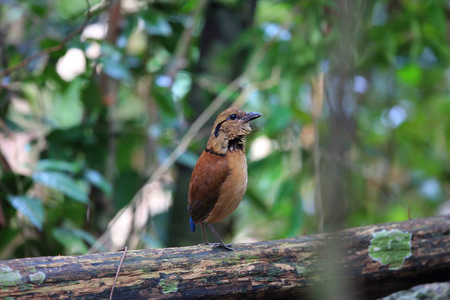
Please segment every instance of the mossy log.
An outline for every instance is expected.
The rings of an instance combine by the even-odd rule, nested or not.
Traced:
[[[253,298],[293,298],[297,296],[314,295],[326,286],[322,284],[331,279],[351,288],[346,290],[356,298],[372,299],[422,283],[450,281],[450,216],[441,216],[396,223],[382,224],[350,229],[328,234],[308,235],[288,239],[245,244],[235,244],[233,252],[207,246],[196,246],[176,248],[139,250],[127,252],[117,280],[113,295],[113,299],[164,299],[171,298],[232,299]],[[28,299],[63,298],[108,299],[123,252],[74,256],[38,257],[0,261],[0,298]],[[331,271],[333,264],[338,267]]]

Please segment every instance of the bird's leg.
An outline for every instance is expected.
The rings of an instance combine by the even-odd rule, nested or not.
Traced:
[[[226,249],[232,251],[234,251],[234,249],[230,247],[232,245],[230,244],[226,245],[222,240],[216,231],[212,224],[208,223],[207,223],[209,227],[218,240],[219,241],[218,246]]]
[[[207,240],[207,239],[204,227],[204,223],[202,221],[201,226],[202,233],[203,235],[204,245],[210,245],[210,244]]]

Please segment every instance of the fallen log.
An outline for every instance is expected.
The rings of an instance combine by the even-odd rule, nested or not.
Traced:
[[[349,229],[333,233],[302,236],[288,239],[246,244],[234,244],[235,252],[203,246],[128,251],[118,276],[112,299],[151,299],[186,298],[216,299],[239,298],[266,298],[270,299],[313,295],[331,275],[327,266],[332,261],[338,266],[340,276],[334,279],[352,288],[348,289],[354,298],[374,299],[415,285],[433,282],[450,281],[450,216],[440,216],[397,223],[381,224]],[[28,299],[57,298],[108,299],[123,252],[72,256],[40,257],[0,261],[0,298]]]

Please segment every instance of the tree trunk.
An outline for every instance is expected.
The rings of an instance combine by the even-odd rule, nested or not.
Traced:
[[[450,280],[450,215],[396,223],[382,224],[344,230],[334,233],[304,236],[282,240],[234,245],[235,253],[204,245],[179,248],[153,249],[130,251],[126,254],[113,295],[113,299],[139,299],[194,298],[210,299],[243,298],[281,298],[301,296],[316,298],[320,282],[326,281],[328,265],[333,259],[345,272],[346,276],[337,280],[352,287],[351,292],[354,298],[374,299],[418,284]],[[108,297],[123,252],[74,256],[64,256],[18,259],[0,262],[0,297],[12,297],[16,299],[43,298],[73,298],[96,299]],[[345,255],[338,257],[324,257],[321,253],[331,253],[325,249],[329,243],[339,245]]]

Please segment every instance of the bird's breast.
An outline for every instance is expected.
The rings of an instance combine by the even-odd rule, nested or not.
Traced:
[[[221,185],[219,196],[216,204],[209,215],[204,222],[211,223],[219,222],[232,213],[239,205],[245,193],[247,186],[247,164],[244,151],[228,151],[226,155],[230,172],[222,186]]]

